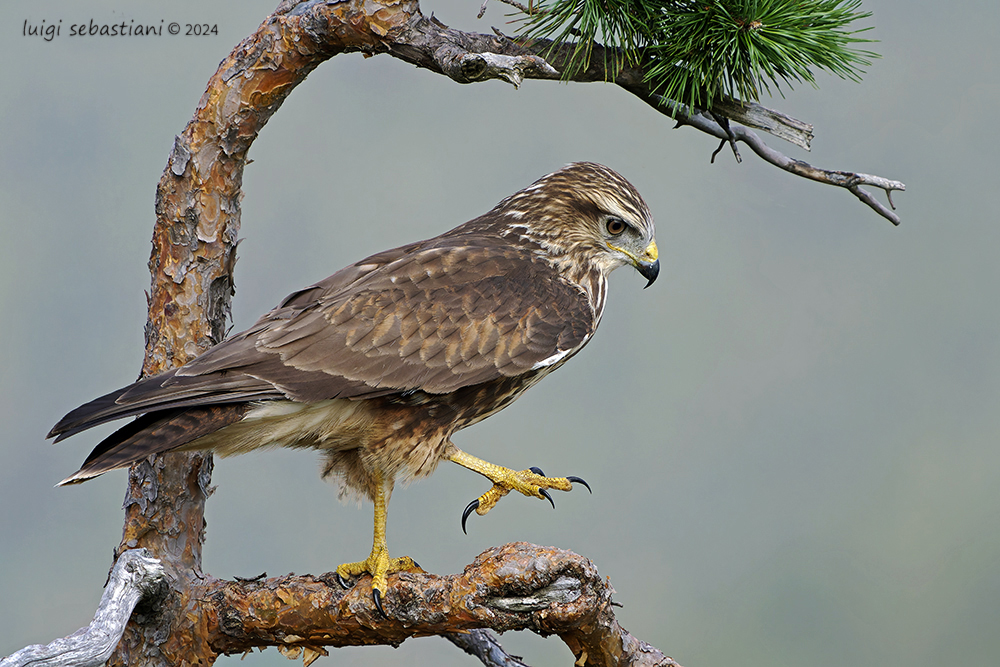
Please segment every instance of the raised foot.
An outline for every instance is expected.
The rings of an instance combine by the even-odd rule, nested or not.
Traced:
[[[389,573],[402,571],[416,573],[425,573],[411,557],[388,558],[387,549],[376,547],[368,558],[362,561],[342,564],[336,568],[335,575],[338,583],[347,590],[352,587],[353,583],[348,583],[347,579],[357,577],[367,573],[372,575],[372,593],[375,606],[383,618],[388,618],[381,603],[387,588],[387,577]]]
[[[493,487],[468,505],[463,512],[462,521],[463,532],[466,532],[466,521],[473,511],[481,516],[487,514],[497,503],[503,497],[513,490],[524,495],[547,499],[555,509],[554,501],[547,489],[570,491],[573,483],[583,484],[591,492],[589,484],[581,478],[574,476],[560,478],[546,477],[540,468],[534,467],[520,471],[494,465],[487,471],[480,471],[494,482]]]

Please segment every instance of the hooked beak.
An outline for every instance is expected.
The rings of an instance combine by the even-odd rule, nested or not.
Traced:
[[[632,264],[642,276],[646,278],[648,281],[644,289],[649,287],[657,278],[659,271],[658,250],[654,239],[646,248],[641,256],[637,257],[623,248],[607,243],[608,247],[612,249],[620,252],[628,257]]]
[[[655,260],[651,262],[638,262],[636,268],[641,275],[649,281],[645,284],[644,289],[649,287],[657,278],[659,271],[659,260]]]
[[[644,289],[649,287],[656,279],[659,272],[658,250],[654,239],[645,250],[643,258],[636,258],[635,267],[642,276],[648,280]]]

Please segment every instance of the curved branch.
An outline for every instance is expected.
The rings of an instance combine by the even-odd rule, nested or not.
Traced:
[[[285,2],[254,31],[232,50],[212,76],[190,122],[178,136],[156,191],[152,254],[149,261],[152,283],[149,295],[144,374],[151,374],[182,364],[224,337],[234,283],[233,275],[240,224],[241,183],[247,152],[262,128],[296,86],[322,62],[342,52],[384,52],[382,36],[399,29],[419,9],[416,0],[403,0],[394,4],[312,1],[303,3]],[[201,548],[204,537],[204,504],[211,491],[212,455],[173,453],[144,460],[130,468],[121,551],[143,546],[160,558],[171,577],[170,592],[147,625],[129,624],[108,665],[164,666],[197,663],[198,657],[211,655],[211,649],[202,641],[197,598],[190,593],[201,578]]]

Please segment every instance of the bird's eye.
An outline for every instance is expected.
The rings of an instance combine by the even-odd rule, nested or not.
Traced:
[[[606,229],[611,235],[616,236],[624,232],[627,226],[625,222],[618,218],[610,218],[606,224]]]

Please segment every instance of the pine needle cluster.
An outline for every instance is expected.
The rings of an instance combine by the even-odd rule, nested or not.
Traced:
[[[572,45],[571,59],[562,67],[567,78],[589,66],[593,43],[599,42],[618,51],[622,62],[641,66],[653,92],[686,105],[707,110],[719,98],[752,101],[802,82],[815,86],[815,69],[857,81],[876,53],[856,48],[858,44],[874,41],[859,36],[871,27],[854,28],[857,22],[869,18],[872,13],[860,11],[861,0],[542,0],[523,21],[522,34],[528,37],[552,38],[556,47]]]

